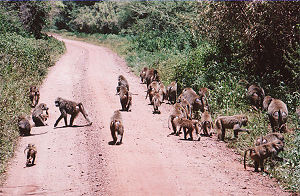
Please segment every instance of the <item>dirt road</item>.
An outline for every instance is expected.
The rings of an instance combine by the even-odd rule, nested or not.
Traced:
[[[43,127],[34,127],[32,131],[33,135],[21,139],[15,156],[7,173],[7,181],[0,190],[0,195],[143,195],[273,195],[288,195],[280,189],[276,182],[253,171],[250,167],[245,170],[232,150],[225,148],[225,143],[217,142],[215,138],[202,137],[201,141],[185,141],[176,136],[167,137],[170,132],[167,125],[167,121],[172,105],[163,104],[160,115],[152,114],[152,108],[145,99],[145,85],[141,84],[139,78],[130,72],[124,61],[110,50],[105,48],[85,43],[60,38],[66,43],[67,52],[49,72],[48,76],[40,90],[41,94],[40,102],[48,104],[50,113],[49,126]],[[136,94],[133,98],[132,112],[122,112],[125,129],[123,144],[119,146],[107,145],[111,139],[109,124],[113,111],[121,108],[118,96],[115,95],[116,91],[117,78],[121,73],[128,79],[130,86],[130,91]],[[93,122],[93,126],[63,127],[63,120],[59,123],[58,128],[53,128],[54,123],[60,114],[53,102],[57,96],[77,101],[83,103]],[[34,143],[38,150],[36,165],[26,168],[23,150],[28,143]],[[87,123],[81,114],[75,121],[74,125],[86,125]]]

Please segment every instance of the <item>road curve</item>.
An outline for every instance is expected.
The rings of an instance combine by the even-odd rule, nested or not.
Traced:
[[[46,103],[49,107],[50,116],[46,127],[33,127],[31,136],[21,138],[14,157],[11,161],[8,169],[6,182],[0,189],[0,195],[144,195],[273,195],[289,195],[282,191],[274,181],[257,173],[250,167],[245,171],[237,155],[222,142],[217,142],[215,138],[202,137],[200,142],[196,141],[185,141],[176,136],[167,136],[171,132],[166,124],[172,105],[163,104],[160,115],[152,114],[152,108],[145,99],[145,85],[141,84],[139,78],[132,73],[124,61],[109,49],[78,41],[57,37],[65,42],[67,51],[56,64],[49,71],[48,75],[40,89],[41,97],[40,102]],[[125,130],[123,144],[119,146],[107,145],[112,140],[109,129],[110,119],[114,111],[120,109],[119,97],[115,95],[116,91],[117,77],[121,74],[126,77],[130,86],[130,91],[134,94],[132,112],[122,112]],[[87,124],[81,113],[75,120],[76,127],[64,127],[63,119],[59,124],[57,129],[52,126],[60,114],[53,102],[57,96],[84,103],[83,104],[93,122],[93,126],[81,126]],[[36,165],[24,168],[26,159],[23,150],[28,143],[34,143],[38,149]]]

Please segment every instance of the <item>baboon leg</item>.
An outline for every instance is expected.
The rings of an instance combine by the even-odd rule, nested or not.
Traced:
[[[171,122],[173,130],[174,135],[177,134],[177,128],[174,122],[172,121],[175,119],[171,119]]]
[[[190,138],[189,138],[192,142],[193,140],[193,133],[192,135],[193,129],[188,129],[189,134]]]
[[[260,167],[262,172],[264,172],[264,160],[262,158],[260,161]]]
[[[272,131],[272,132],[276,132],[275,127],[275,121],[274,123],[273,118],[270,114],[269,116],[269,120],[271,125]]]
[[[184,134],[184,138],[186,141],[187,131],[186,133],[186,128],[183,128]],[[181,130],[181,129],[180,128],[180,130]]]
[[[122,135],[118,134],[117,139],[116,145],[117,144],[118,145],[122,144]]]
[[[254,164],[255,170],[253,171],[258,172],[259,163],[256,161],[254,161]]]
[[[71,115],[70,122],[69,126],[73,126],[74,118],[75,120],[76,115]]]
[[[221,140],[224,141],[225,137],[225,129],[226,128],[222,127],[221,132]]]
[[[35,159],[35,155],[33,155],[32,163],[30,164],[34,165]]]
[[[234,133],[234,137],[237,138],[238,138],[238,133],[241,132],[245,132],[249,133],[249,132],[247,129],[243,129],[239,127],[241,126],[237,124],[235,125],[234,125],[233,129]]]
[[[67,116],[63,114],[61,114],[59,118],[57,120],[54,125],[55,128],[59,122],[62,118],[64,118],[65,124],[66,127],[67,125]]]

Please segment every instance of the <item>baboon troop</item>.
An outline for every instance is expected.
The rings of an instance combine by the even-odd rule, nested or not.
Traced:
[[[40,95],[39,89],[35,86],[31,86],[29,90],[29,96],[31,104],[31,108],[32,106],[33,108],[37,106],[35,105],[37,105],[39,101]]]
[[[55,128],[59,122],[62,118],[64,118],[65,124],[65,126],[68,126],[67,121],[67,114],[69,114],[71,115],[70,122],[69,126],[73,126],[74,119],[76,118],[79,112],[81,112],[86,120],[88,121],[88,125],[92,125],[92,123],[88,117],[88,115],[85,110],[82,103],[75,103],[77,102],[67,100],[60,97],[58,97],[55,101],[55,106],[58,107],[61,113],[61,114],[57,120],[54,125]]]
[[[37,106],[36,106],[32,113],[32,119],[35,124],[35,126],[47,126],[47,123],[45,122],[47,119],[49,115],[48,113],[48,109],[49,109],[45,103],[41,103]]]
[[[126,112],[130,111],[130,109],[132,102],[132,95],[125,86],[120,86],[119,90],[120,104],[121,102],[122,111],[128,111]]]
[[[225,135],[225,130],[228,129],[233,129],[234,133],[234,137],[237,138],[239,132],[245,132],[249,133],[249,130],[240,128],[243,126],[247,126],[248,121],[248,117],[245,115],[234,115],[232,116],[219,116],[216,120],[215,122],[217,130],[218,138],[219,140],[224,141]]]
[[[122,144],[122,140],[124,132],[124,129],[121,115],[120,111],[116,110],[111,118],[110,126],[111,134],[113,139],[112,144],[116,144],[118,145]]]
[[[28,144],[28,145],[24,150],[24,155],[26,150],[27,150],[27,156],[26,163],[26,167],[33,166],[34,164],[37,152],[36,148],[34,144]]]
[[[265,93],[263,89],[264,88],[262,88],[258,86],[253,84],[254,85],[250,85],[247,92],[247,96],[249,97],[251,105],[252,105],[255,110],[259,109],[257,108],[261,108],[263,107],[263,103],[265,95]]]
[[[24,116],[19,116],[18,118],[18,122],[19,132],[21,136],[29,136],[31,131],[31,126],[29,120]]]

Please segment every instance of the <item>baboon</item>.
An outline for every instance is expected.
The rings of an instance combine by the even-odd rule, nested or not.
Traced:
[[[128,111],[126,112],[130,111],[130,109],[132,102],[132,95],[127,89],[125,86],[121,86],[120,89],[119,95],[120,99],[120,102],[122,107],[122,111]]]
[[[181,98],[181,102],[180,103],[181,105],[184,109],[185,117],[188,119],[192,120],[192,110],[191,106],[188,101],[184,98]]]
[[[141,70],[140,75],[141,81],[144,85],[146,82],[146,74],[148,69],[149,68],[145,67]]]
[[[30,135],[31,127],[29,120],[24,116],[19,116],[18,118],[18,122],[19,132],[21,136],[26,136]]]
[[[113,142],[111,143],[119,145],[122,143],[123,133],[124,135],[124,129],[121,115],[120,111],[116,110],[111,118],[110,128],[112,137],[113,138]]]
[[[205,87],[201,87],[203,88],[200,88],[199,93],[200,96],[204,96],[208,97],[209,95],[209,89]]]
[[[231,116],[221,116],[217,118],[215,122],[218,133],[218,139],[222,141],[224,141],[225,135],[225,130],[228,129],[233,129],[235,138],[238,138],[238,133],[243,131],[249,133],[249,130],[240,128],[243,126],[247,126],[248,121],[248,117],[245,115],[235,115]]]
[[[267,143],[272,142],[276,140],[281,140],[284,144],[284,137],[281,133],[273,132],[275,133],[270,133],[265,136],[258,137],[255,142],[255,146],[257,146]]]
[[[263,101],[263,108],[266,112],[268,109],[268,107],[273,99],[271,96],[265,96],[265,97]]]
[[[161,106],[161,98],[162,100],[161,96],[162,97],[160,93],[159,92],[155,92],[154,96],[153,97],[153,110],[154,108],[153,114],[158,113],[156,114],[160,114],[161,113],[158,108]]]
[[[300,107],[299,105],[296,109],[296,114],[298,115],[299,121],[300,119]]]
[[[204,112],[201,117],[201,128],[203,131],[204,135],[208,136],[212,136],[213,123],[212,120],[210,113],[208,111],[204,111]]]
[[[262,88],[254,84],[249,86],[247,91],[247,95],[251,103],[252,107],[256,110],[258,110],[258,108],[262,108],[263,104],[263,102],[265,95],[263,88]]]
[[[177,83],[174,81],[173,80],[167,88],[166,91],[167,99],[169,103],[174,104],[176,103],[177,95]]]
[[[195,112],[199,110],[202,112],[204,112],[205,105],[204,105],[205,103],[202,98],[198,95],[196,93],[192,88],[185,88],[181,94],[178,98],[179,103],[182,99],[183,98],[185,98],[189,103],[193,112]]]
[[[169,122],[171,122],[173,131],[174,132],[170,134],[177,134],[177,128],[178,122],[177,122],[179,118],[186,118],[186,112],[184,108],[182,107],[180,103],[175,103],[173,109],[172,113],[171,114],[168,119],[168,127],[170,130]]]
[[[147,89],[149,85],[154,81],[160,81],[159,78],[158,71],[152,68],[153,69],[148,69],[146,73],[146,77],[145,80],[146,78]]]
[[[61,113],[61,114],[57,120],[54,125],[55,128],[59,122],[62,118],[64,118],[65,124],[65,126],[68,126],[67,123],[67,114],[69,114],[71,115],[69,127],[70,126],[73,126],[74,119],[76,118],[79,112],[81,112],[86,120],[87,120],[89,124],[87,125],[92,125],[92,123],[88,117],[88,115],[85,110],[82,103],[75,103],[77,102],[67,100],[60,97],[57,97],[55,101],[55,105],[57,108],[58,106]]]
[[[120,91],[120,87],[122,86],[126,87],[129,92],[129,85],[127,80],[123,75],[119,75],[118,78],[118,86],[116,87],[117,93],[118,95]]]
[[[25,155],[25,151],[28,150],[27,153],[26,167],[31,166],[35,165],[34,164],[37,152],[36,148],[34,144],[28,144],[28,146],[24,149],[24,153]]]
[[[197,140],[200,141],[201,137],[199,133],[199,129],[198,122],[199,124],[198,120],[191,120],[184,118],[179,118],[178,120],[178,124],[180,127],[179,131],[177,135],[179,135],[180,132],[183,127],[184,137],[184,139],[187,139],[186,137],[188,133],[190,137],[189,139],[192,140],[193,140],[193,132],[194,128],[197,135]],[[187,128],[187,132],[186,130]]]
[[[148,95],[149,97],[150,104],[153,104],[153,100],[152,100],[155,93],[159,92],[160,88],[160,84],[156,81],[153,81],[148,87],[146,97],[145,99],[147,99]]]
[[[166,88],[163,83],[160,83],[159,88],[159,93],[161,96],[161,102],[163,102],[166,98]]]
[[[269,157],[272,157],[277,156],[280,151],[283,151],[284,147],[284,143],[280,140],[275,140],[275,141],[264,144],[254,147],[247,149],[244,154],[244,167],[246,170],[246,158],[248,150],[250,153],[250,157],[254,162],[255,172],[258,172],[258,168],[260,165],[261,171],[264,171],[264,160]]]
[[[199,93],[199,97],[200,95],[203,105],[202,103],[204,110],[208,110],[206,111],[210,112],[210,109],[207,98],[209,95],[209,89],[205,87],[201,87],[203,88],[200,88]]]
[[[286,104],[282,101],[278,99],[272,99],[272,100],[268,108],[268,114],[272,129],[273,132],[287,132],[286,121],[287,123],[288,114],[288,110]]]
[[[35,126],[47,126],[47,123],[45,122],[47,119],[49,115],[48,113],[48,109],[49,109],[45,103],[41,103],[37,106],[36,106],[32,113],[32,119],[35,124]]]
[[[38,103],[39,102],[40,94],[39,89],[35,86],[31,86],[30,89],[29,96],[31,103],[31,107],[35,107]]]

